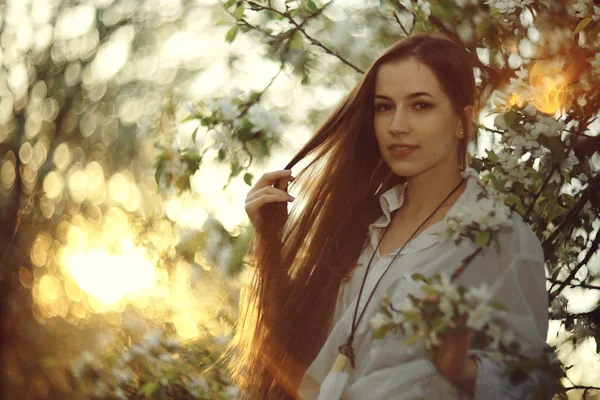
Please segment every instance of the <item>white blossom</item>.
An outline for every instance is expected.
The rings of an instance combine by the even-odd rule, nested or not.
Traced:
[[[440,344],[439,338],[436,332],[431,332],[429,336],[429,341],[432,345],[437,346]]]
[[[452,210],[447,213],[447,221],[454,221],[452,224],[448,223],[444,224],[438,229],[434,233],[446,238],[450,237],[455,238],[457,233],[473,240],[475,237],[472,231],[496,231],[504,227],[512,226],[512,222],[510,218],[511,213],[509,208],[501,201],[495,198],[491,198],[487,197],[478,198],[474,205],[464,206]],[[516,163],[513,168],[516,168]]]
[[[82,376],[83,372],[88,368],[97,369],[101,367],[101,363],[99,359],[94,355],[88,351],[84,351],[81,355],[75,362],[72,368],[73,375],[78,379]]]
[[[235,398],[239,393],[239,389],[235,387],[231,386],[225,390],[225,394],[231,397],[231,398]]]
[[[207,110],[213,112],[217,111],[227,120],[231,121],[237,118],[239,114],[239,107],[234,103],[232,98],[220,98],[215,100],[209,101],[206,106]]]
[[[116,368],[112,373],[117,383],[123,383],[128,381],[132,379],[132,374],[131,372],[121,368]]]
[[[238,87],[235,87],[230,90],[229,96],[233,98],[237,98],[238,97],[244,93],[244,91]]]
[[[114,391],[114,396],[118,398],[119,399],[123,399],[123,400],[127,399],[127,397],[123,389],[121,388],[116,388]]]
[[[467,322],[467,326],[473,329],[477,330],[482,329],[484,325],[489,321],[491,309],[486,303],[481,303],[476,306],[476,308],[470,312],[468,318]]]
[[[446,298],[452,301],[460,301],[460,295],[458,292],[457,288],[450,280],[450,276],[446,273],[441,273],[440,276],[440,283],[432,285],[433,289],[439,292],[441,296]]]
[[[192,115],[197,113],[198,109],[197,104],[194,102],[185,102],[183,105],[185,109],[189,111]]]
[[[444,313],[444,317],[443,318],[444,322],[448,324],[449,326],[453,327],[456,325],[453,318],[454,316],[454,310],[453,303],[446,297],[441,297],[439,305],[440,310]]]
[[[477,287],[471,287],[467,293],[465,293],[465,298],[469,301],[476,303],[487,303],[490,298],[490,292],[488,286],[484,283]]]
[[[148,354],[148,350],[146,348],[136,344],[137,345],[133,345],[130,349],[130,352],[132,356],[144,356]]]
[[[522,111],[529,117],[532,117],[536,115],[537,114],[537,110],[533,107],[531,103],[527,103],[527,104],[523,109]]]
[[[578,158],[574,155],[576,154],[571,150],[568,156],[561,164],[561,171],[565,174],[569,174],[572,170],[574,165],[578,164],[579,162]]]
[[[159,360],[165,363],[168,363],[172,361],[173,359],[172,355],[167,353],[162,353],[164,354],[160,354],[158,358]]]
[[[148,335],[142,343],[142,347],[147,350],[152,350],[156,348],[160,345],[161,335],[162,337],[162,332],[158,330],[154,330]]]
[[[209,387],[207,382],[205,378],[203,376],[197,375],[198,376],[193,376],[187,384],[187,387],[194,396],[200,396],[204,393],[202,392],[208,391]]]
[[[248,110],[248,118],[249,122],[253,125],[252,132],[262,131],[269,136],[273,136],[279,132],[281,125],[279,118],[276,113],[267,110],[261,105],[255,102]]]
[[[505,130],[509,130],[511,128],[510,127],[506,122],[504,116],[504,114],[498,114],[494,120],[494,125],[499,129]]]
[[[370,322],[373,329],[376,330],[386,325],[388,325],[392,322],[389,317],[382,313],[378,313],[372,318],[371,318]]]
[[[514,340],[515,342],[515,336],[512,330],[507,329],[503,329],[503,331],[501,337],[501,342],[504,346],[509,347]],[[497,324],[493,324],[494,327]]]
[[[417,0],[417,6],[425,16],[425,17],[429,17],[431,14],[430,8],[431,6],[429,2],[425,0]]]
[[[572,8],[575,12],[575,17],[583,19],[589,16],[595,21],[600,20],[600,6],[594,5],[593,0],[579,0],[571,5]]]
[[[493,341],[489,346],[493,349],[498,349],[500,344],[502,343],[502,340],[505,329],[498,325],[499,324],[495,324],[491,323],[493,324],[489,324],[488,330],[489,334]]]

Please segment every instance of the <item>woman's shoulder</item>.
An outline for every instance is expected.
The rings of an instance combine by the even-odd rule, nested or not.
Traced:
[[[529,258],[543,262],[544,256],[542,245],[539,238],[519,213],[512,211],[510,216],[511,224],[509,228],[500,232],[501,239],[508,247],[507,251],[514,256],[519,256]]]

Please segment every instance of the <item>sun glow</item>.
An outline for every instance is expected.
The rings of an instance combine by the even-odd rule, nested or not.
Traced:
[[[573,101],[573,95],[572,91],[569,87],[570,79],[567,73],[558,65],[554,62],[550,61],[538,61],[531,69],[529,75],[529,90],[523,93],[510,93],[507,102],[510,107],[515,106],[522,108],[525,102],[529,102],[538,110],[546,114],[553,115],[557,112],[569,109]]]
[[[155,285],[157,277],[154,265],[138,251],[130,240],[122,239],[120,254],[109,253],[106,249],[98,249],[83,251],[65,252],[63,258],[63,264],[81,289],[107,306],[114,304],[125,298],[133,299],[150,293]]]
[[[568,87],[570,82],[568,76],[560,67],[553,63],[548,61],[540,61],[532,67],[530,75],[530,84],[533,89],[533,95],[531,101],[532,105],[541,112],[548,114],[553,114],[562,109],[568,109],[573,101],[573,97],[571,92]]]

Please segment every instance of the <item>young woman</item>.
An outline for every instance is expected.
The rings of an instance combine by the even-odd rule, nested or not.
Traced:
[[[486,352],[469,350],[471,334],[454,334],[443,339],[435,360],[428,359],[422,347],[406,347],[399,336],[390,333],[383,340],[373,340],[369,321],[377,311],[384,289],[399,305],[409,292],[418,293],[417,284],[409,278],[415,272],[431,275],[441,272],[451,273],[475,247],[474,243],[465,240],[458,246],[431,233],[444,222],[447,211],[471,207],[482,187],[477,172],[466,166],[467,146],[474,136],[472,122],[477,106],[473,71],[465,48],[449,39],[431,34],[419,34],[400,40],[378,58],[355,87],[284,170],[267,173],[250,189],[245,207],[256,232],[255,254],[256,266],[253,282],[242,298],[239,324],[232,348],[231,371],[243,399],[421,399],[530,399],[541,376],[532,374],[526,382],[514,387],[503,374],[502,364],[492,360]],[[545,346],[548,321],[543,252],[539,240],[516,213],[511,214],[512,226],[499,232],[500,253],[491,246],[477,255],[457,283],[468,285],[492,284],[502,279],[494,298],[509,307],[508,322],[524,353],[535,357]],[[349,375],[339,394],[326,379],[341,350],[353,360],[342,368]],[[289,169],[307,157],[307,166],[294,178]],[[290,182],[298,195],[295,200],[286,192]],[[289,216],[286,205],[293,200]]]

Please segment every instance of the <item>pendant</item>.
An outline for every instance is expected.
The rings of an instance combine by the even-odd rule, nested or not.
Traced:
[[[332,367],[329,372],[329,374],[337,372],[341,372],[344,368],[348,360],[348,357],[340,353],[337,357]]]
[[[353,350],[352,345],[348,342],[339,347],[338,349],[340,353],[338,357],[339,360],[340,356],[345,356],[347,362],[348,359],[352,368],[355,368],[355,363]]]

